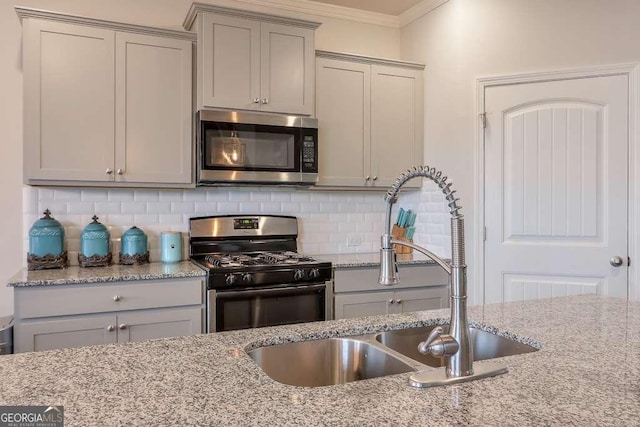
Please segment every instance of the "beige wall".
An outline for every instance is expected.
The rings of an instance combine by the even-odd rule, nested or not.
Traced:
[[[188,0],[77,0],[0,0],[0,58],[0,80],[2,84],[0,111],[0,128],[2,132],[0,166],[0,316],[13,313],[12,290],[4,286],[7,280],[21,268],[25,262],[23,254],[28,248],[23,248],[24,235],[30,224],[23,224],[22,145],[22,95],[21,46],[21,26],[13,8],[17,4],[21,6],[31,7],[103,19],[180,29],[184,18],[192,2]],[[338,19],[284,12],[271,8],[262,7],[255,10],[265,12],[315,20],[323,23],[317,32],[316,45],[318,49],[348,52],[397,58],[399,53],[400,30]],[[233,0],[217,0],[210,3],[233,7],[241,4]]]
[[[473,256],[471,236],[474,217],[474,171],[475,83],[476,78],[481,77],[640,61],[640,24],[640,2],[635,0],[452,0],[402,29],[401,54],[404,58],[427,63],[425,78],[425,162],[445,170],[458,189],[464,208],[467,232],[467,262],[471,261]],[[470,281],[475,302],[481,301],[481,290],[470,269]]]

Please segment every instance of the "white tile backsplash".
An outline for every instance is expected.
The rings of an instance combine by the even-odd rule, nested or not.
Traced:
[[[384,226],[385,210],[384,192],[320,191],[289,188],[255,187],[225,189],[216,187],[185,190],[91,189],[44,188],[24,186],[23,199],[25,253],[29,247],[28,230],[46,208],[52,210],[52,215],[64,225],[70,262],[76,265],[81,231],[95,213],[111,231],[113,257],[117,260],[120,237],[124,231],[134,225],[142,229],[148,236],[151,261],[159,261],[160,233],[164,231],[183,231],[185,259],[188,252],[188,222],[190,217],[229,214],[274,214],[291,215],[299,218],[299,250],[311,254],[323,254],[377,251]],[[394,221],[398,206],[418,212],[414,242],[440,255],[449,256],[449,219],[446,202],[436,186],[427,183],[420,192],[403,192],[392,213]]]

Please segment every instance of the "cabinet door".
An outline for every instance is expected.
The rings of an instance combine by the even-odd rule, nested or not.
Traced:
[[[261,26],[261,107],[262,111],[312,115],[314,106],[315,58],[313,30],[263,22]]]
[[[383,315],[392,313],[395,309],[394,305],[393,292],[386,291],[376,292],[352,294],[336,294],[334,299],[335,305],[335,319],[352,318],[374,315]]]
[[[115,178],[119,182],[172,183],[190,183],[192,179],[192,152],[191,148],[192,134],[191,74],[192,44],[188,41],[128,33],[116,33],[116,146]]]
[[[16,333],[14,339],[16,352],[37,351],[112,343],[116,342],[117,337],[116,328],[116,316],[112,314],[100,314],[98,315],[86,315],[50,320],[45,319],[34,321],[19,322],[14,329]]]
[[[370,83],[370,65],[322,58],[317,60],[316,103],[316,114],[319,124],[319,144],[318,148],[319,164],[319,174],[318,185],[337,186],[364,186],[370,181],[364,179],[370,175]]]
[[[98,28],[34,19],[24,19],[23,26],[24,114],[25,122],[24,133],[25,179],[113,181],[114,152],[114,32]]]
[[[198,34],[202,36],[199,40],[198,53],[198,62],[199,95],[198,109],[203,106],[252,110],[260,110],[260,21],[203,13],[199,26]]]
[[[191,307],[160,309],[119,313],[117,317],[118,333],[118,342],[140,341],[150,339],[163,338],[198,334],[202,332],[202,307],[198,306],[196,307]]]
[[[423,160],[423,89],[422,72],[410,69],[372,65],[371,128],[372,173],[376,178],[375,185],[385,187],[391,185],[400,174],[411,167],[422,164]],[[421,179],[415,179],[408,182],[407,187],[421,187]]]
[[[396,310],[400,313],[436,309],[449,307],[449,286],[433,287],[419,289],[405,290],[397,290],[394,294]]]

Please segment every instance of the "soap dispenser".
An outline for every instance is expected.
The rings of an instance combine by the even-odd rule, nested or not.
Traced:
[[[64,249],[64,229],[60,222],[51,217],[51,212],[46,208],[43,217],[36,221],[30,229],[29,234],[29,252],[27,256],[27,260],[28,270],[37,270],[55,268],[64,268],[68,265],[67,253]]]
[[[81,234],[81,249],[78,255],[78,259],[80,267],[86,267],[107,266],[111,264],[112,256],[110,249],[110,234],[106,227],[98,221],[98,217],[94,215],[92,218],[94,220],[84,228]]]

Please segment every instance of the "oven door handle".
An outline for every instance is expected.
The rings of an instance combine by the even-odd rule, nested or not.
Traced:
[[[251,296],[271,296],[281,294],[291,293],[292,291],[301,290],[310,291],[307,293],[326,289],[326,284],[319,284],[315,285],[306,285],[278,288],[256,289],[237,291],[216,291],[216,298],[220,299]]]

